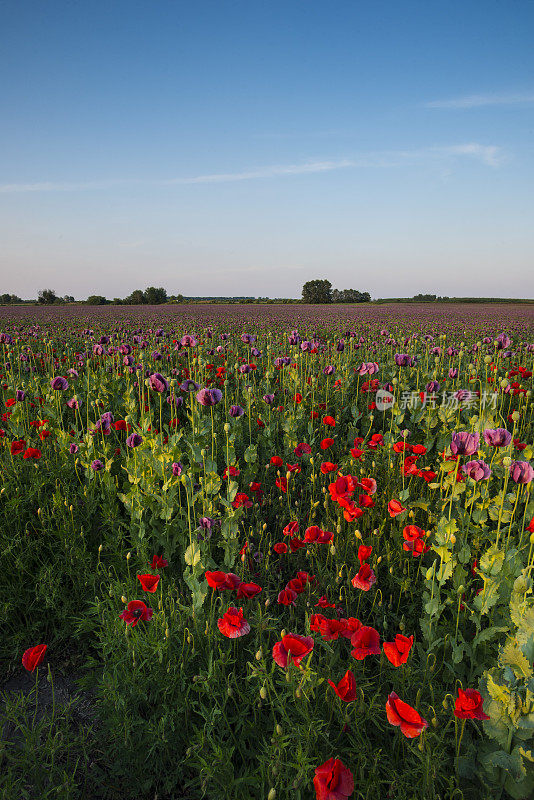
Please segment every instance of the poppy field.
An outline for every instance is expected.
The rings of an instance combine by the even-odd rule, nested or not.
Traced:
[[[0,309],[0,555],[0,798],[108,798],[112,800],[284,800],[528,798],[534,796],[534,565],[533,426],[534,311],[528,306],[203,306]]]

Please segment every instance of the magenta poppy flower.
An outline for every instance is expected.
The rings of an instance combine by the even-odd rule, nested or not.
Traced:
[[[127,608],[119,615],[120,619],[124,620],[127,624],[131,624],[134,628],[140,620],[145,621],[151,620],[153,613],[152,608],[146,606],[145,602],[138,600],[134,600],[127,603]]]
[[[203,388],[197,393],[196,398],[199,403],[204,406],[214,406],[222,400],[222,392],[217,389],[213,389]]]
[[[60,391],[65,391],[69,386],[68,382],[63,376],[58,376],[51,379],[50,384],[52,389]]]

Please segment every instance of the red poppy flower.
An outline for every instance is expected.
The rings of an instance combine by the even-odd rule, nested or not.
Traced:
[[[467,690],[458,689],[458,698],[456,699],[454,712],[455,716],[462,719],[469,718],[473,719],[486,720],[491,718],[483,711],[483,701],[482,697],[478,691],[473,689],[465,689]]]
[[[279,456],[272,456],[269,462],[275,466],[279,467],[283,465],[283,459]]]
[[[429,550],[429,546],[420,538],[416,538],[416,539],[403,542],[403,549],[406,551],[412,552],[412,556],[415,558],[420,556]]]
[[[31,458],[36,459],[40,459],[42,454],[40,450],[36,448],[27,448],[23,455],[24,460],[25,459],[29,459]]]
[[[386,710],[388,721],[395,726],[400,726],[401,732],[408,738],[414,738],[420,735],[423,730],[428,727],[428,723],[423,719],[415,709],[399,699],[398,695],[393,691],[389,696],[386,705]]]
[[[261,418],[257,418],[257,426],[262,429],[265,428],[265,424]]]
[[[218,628],[223,635],[229,638],[237,638],[250,632],[250,625],[247,621],[243,619],[243,612],[242,608],[238,609],[230,606],[223,616],[217,620]]]
[[[230,477],[238,477],[240,474],[240,470],[236,467],[231,465],[228,471],[228,467],[224,470],[223,474],[223,478],[226,479],[228,478],[228,472],[230,475]]]
[[[295,403],[299,404],[302,402],[302,398],[303,399],[301,394],[297,392],[294,397],[294,399]]]
[[[336,422],[334,418],[332,416],[328,415],[322,418],[324,419],[322,420],[323,424],[331,427],[335,427],[336,426]]]
[[[23,653],[22,660],[23,665],[27,671],[32,672],[41,664],[44,659],[47,648],[47,644],[39,644],[41,645],[34,646],[28,649]]]
[[[416,444],[411,447],[413,453],[420,455],[426,454],[427,450],[427,449],[424,445],[420,444]]]
[[[287,479],[283,476],[281,476],[276,479],[275,484],[282,492],[286,493],[287,491]]]
[[[10,449],[11,455],[18,455],[23,452],[26,448],[26,443],[24,439],[20,439],[22,440],[17,440],[12,442]]]
[[[358,558],[361,565],[368,560],[372,552],[373,548],[371,545],[360,545],[358,552]]]
[[[326,609],[327,608],[336,608],[336,604],[334,603],[330,603],[325,595],[324,595],[322,596],[321,596],[316,604],[316,606]]]
[[[340,500],[347,499],[354,493],[358,482],[354,480],[352,476],[348,475],[349,476],[339,476],[334,483],[329,484],[328,488],[333,501],[340,502]]]
[[[417,526],[415,525],[407,525],[403,530],[403,538],[408,541],[413,541],[419,538],[425,538],[425,531]]]
[[[324,531],[318,526],[314,525],[307,528],[305,532],[304,542],[315,542],[320,544],[324,544],[330,542],[333,538],[333,533]]]
[[[383,642],[383,649],[386,656],[390,662],[394,667],[398,667],[406,662],[408,658],[413,642],[414,636],[407,637],[401,634],[396,634],[394,642]]]
[[[358,485],[363,488],[367,495],[371,495],[375,494],[377,490],[377,483],[375,479],[371,478],[362,478],[358,481]]]
[[[318,621],[318,629],[325,641],[337,640],[340,635],[342,635],[345,628],[345,622],[342,620],[330,619],[322,616]]]
[[[277,554],[284,554],[288,552],[288,547],[286,543],[282,542],[279,542],[274,544],[273,548]]]
[[[223,588],[227,589],[232,591],[238,589],[241,583],[239,576],[233,573],[229,572],[226,576]]]
[[[300,457],[305,454],[309,454],[313,451],[312,450],[309,444],[305,443],[301,443],[297,445],[297,446],[294,450],[295,456]]]
[[[391,517],[394,518],[406,510],[398,500],[393,499],[388,502],[388,511]]]
[[[296,595],[303,593],[305,589],[307,581],[302,579],[297,576],[289,581],[286,585],[286,589],[290,589],[298,594]]]
[[[278,595],[277,602],[282,605],[288,606],[291,605],[296,606],[297,593],[293,590],[286,587]]]
[[[320,632],[320,627],[321,621],[326,620],[325,616],[319,613],[311,614],[310,621],[310,630],[316,633]]]
[[[286,536],[292,536],[296,535],[299,531],[299,525],[298,521],[290,521],[283,529],[283,534]]]
[[[288,663],[292,662],[297,666],[299,666],[303,658],[311,653],[314,646],[314,638],[290,633],[284,636],[281,641],[277,642],[273,648],[273,659],[281,668],[286,668]]]
[[[132,628],[136,626],[140,620],[149,621],[153,615],[153,610],[142,601],[136,600],[129,602],[126,609],[118,616],[128,624],[132,624]]]
[[[335,441],[331,438],[326,438],[321,441],[320,446],[321,449],[324,450],[328,449],[329,447],[333,446],[334,442]]]
[[[340,621],[344,623],[344,628],[340,635],[345,638],[351,640],[353,636],[362,626],[361,622],[356,618],[350,617],[347,619],[342,618]]]
[[[237,599],[241,599],[243,598],[250,599],[256,596],[262,591],[262,587],[255,583],[251,582],[252,583],[240,583],[237,592]]]
[[[250,508],[252,507],[252,502],[246,493],[237,493],[232,503],[233,508],[237,509],[241,507]]]
[[[351,450],[350,448],[350,452],[353,457],[353,458],[357,459],[361,458],[364,453],[364,451],[360,449],[356,448],[352,448]]]
[[[365,591],[369,591],[371,587],[376,581],[376,576],[368,563],[362,563],[360,569],[351,581],[354,588],[359,588]]]
[[[128,427],[128,426],[125,420],[118,420],[114,423],[114,427],[116,431],[126,431]]]
[[[320,470],[323,475],[325,475],[338,469],[338,464],[337,464],[330,462],[323,462],[320,467]]]
[[[151,567],[154,570],[163,568],[168,566],[168,561],[162,556],[154,555],[152,560]]]
[[[331,680],[328,680],[329,685],[333,688],[338,697],[345,702],[350,702],[354,700],[356,696],[356,682],[353,673],[348,669],[346,673],[336,686]]]
[[[155,593],[157,589],[160,579],[160,575],[154,575],[146,574],[144,575],[137,575],[138,580],[139,580],[144,591],[151,593]]]
[[[331,758],[315,770],[315,776],[313,780],[314,787],[316,791],[316,800],[345,800],[354,792],[354,780],[352,772],[338,759]]]
[[[359,518],[363,515],[363,510],[353,503],[349,502],[342,506],[344,507],[343,515],[346,521],[351,522]]]
[[[206,571],[205,576],[209,586],[216,589],[225,589],[226,577],[227,577],[226,573],[221,571],[216,571],[212,572]]]
[[[298,537],[292,537],[290,540],[290,544],[289,544],[291,551],[291,552],[295,552],[300,549],[305,547],[306,545],[303,540]]]
[[[378,633],[374,628],[367,626],[361,626],[353,635],[351,639],[351,645],[354,647],[351,653],[354,658],[358,660],[362,660],[367,656],[373,654],[380,654],[380,638]]]
[[[286,466],[288,472],[298,474],[301,472],[301,468],[298,464],[294,464],[294,465],[288,463]]]

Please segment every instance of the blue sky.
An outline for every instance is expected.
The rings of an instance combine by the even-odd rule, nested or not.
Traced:
[[[51,285],[59,294],[124,296],[134,288],[163,284],[171,294],[299,296],[305,280],[325,276],[338,288],[355,287],[380,297],[429,291],[437,294],[534,297],[534,55],[534,4],[530,2],[344,2],[281,2],[72,0],[68,2],[7,0],[0,4],[0,263],[1,289],[28,297]]]

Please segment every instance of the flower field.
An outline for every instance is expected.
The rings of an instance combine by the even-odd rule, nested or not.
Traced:
[[[0,549],[3,567],[0,576],[0,796],[4,798],[106,798],[126,800],[282,800],[530,798],[534,795],[534,565],[533,430],[534,307],[437,305],[373,306],[203,306],[0,309]],[[67,679],[74,690],[61,700],[58,686]]]

